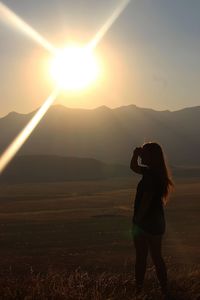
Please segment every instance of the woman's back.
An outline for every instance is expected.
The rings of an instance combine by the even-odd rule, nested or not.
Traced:
[[[145,231],[151,234],[163,234],[165,231],[165,221],[163,205],[162,200],[162,184],[159,175],[155,172],[149,168],[143,168],[143,176],[139,183],[138,183],[136,195],[134,205],[134,209],[133,222],[143,229]],[[147,204],[148,208],[142,218],[138,219],[137,216],[139,215],[142,208],[142,199],[145,193],[148,195],[144,200],[148,202]]]

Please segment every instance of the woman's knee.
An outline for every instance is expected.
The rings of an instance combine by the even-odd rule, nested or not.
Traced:
[[[136,261],[141,262],[146,262],[148,254],[148,247],[141,248],[137,248],[136,246],[136,252],[135,250],[136,257]]]
[[[148,241],[145,236],[141,234],[142,235],[135,236],[134,239],[135,248],[141,251],[147,251],[148,247]]]
[[[161,254],[156,255],[155,253],[152,254],[151,252],[151,257],[153,262],[155,265],[159,265],[163,264],[163,260],[164,261]]]
[[[162,247],[161,238],[155,237],[154,237],[149,240],[149,248],[151,256],[153,260],[161,260],[162,258]]]
[[[142,253],[144,254],[139,253],[141,254],[136,254],[135,259],[135,263],[141,265],[142,264],[146,264],[147,262],[147,253]]]

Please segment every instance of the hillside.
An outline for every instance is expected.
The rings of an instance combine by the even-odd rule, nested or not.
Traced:
[[[67,181],[90,180],[97,180],[115,177],[131,176],[132,171],[125,166],[121,165],[107,164],[94,159],[86,158],[67,157],[49,156],[30,155],[28,156],[17,156],[3,173],[0,179],[0,183],[16,183],[39,182],[54,182]]]
[[[141,144],[146,141],[156,141],[162,144],[166,152],[167,157],[172,165],[193,166],[200,165],[200,146],[198,122],[200,118],[200,106],[188,108],[172,112],[170,111],[156,111],[151,109],[141,108],[134,105],[124,106],[112,109],[104,106],[89,110],[85,109],[73,109],[58,105],[50,108],[48,112],[29,139],[19,152],[19,155],[51,155],[77,157],[89,157],[109,163],[118,163],[127,165],[131,157],[133,148]],[[33,112],[26,115],[15,113],[11,113],[0,119],[0,131],[1,133],[0,146],[1,153],[6,147],[25,125],[32,116]]]

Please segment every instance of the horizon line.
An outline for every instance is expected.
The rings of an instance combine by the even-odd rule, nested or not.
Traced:
[[[151,107],[147,107],[139,106],[133,103],[129,104],[112,107],[105,105],[104,104],[96,107],[91,108],[77,107],[73,107],[67,106],[63,104],[55,104],[50,107],[63,107],[67,109],[78,110],[85,110],[90,111],[98,109],[104,107],[109,109],[112,110],[118,109],[124,107],[135,106],[136,108],[152,110],[158,112],[176,112],[187,109],[195,108],[200,107],[200,105],[188,106],[183,107],[179,109],[172,110],[168,109],[163,109],[159,110]],[[23,116],[31,114],[37,111],[41,106],[39,106],[39,107],[29,112],[25,112],[25,113],[14,111],[14,110],[9,112],[4,115],[0,116],[0,119],[6,118],[8,115],[12,114],[25,115]]]

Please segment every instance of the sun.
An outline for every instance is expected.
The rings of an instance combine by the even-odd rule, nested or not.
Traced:
[[[97,80],[100,73],[100,65],[97,58],[94,53],[89,47],[85,46],[78,46],[70,45],[63,49],[58,50],[58,52],[51,62],[50,65],[50,72],[51,76],[56,83],[59,88],[63,90],[79,90],[83,89],[87,87]]]

